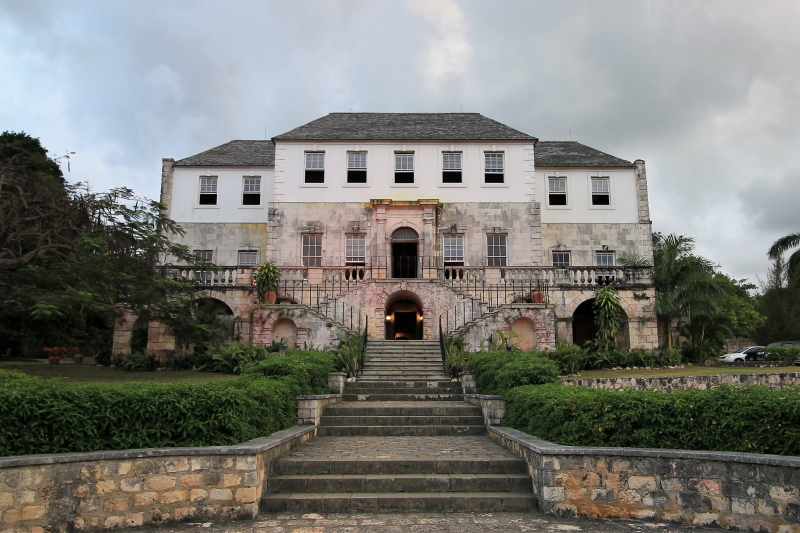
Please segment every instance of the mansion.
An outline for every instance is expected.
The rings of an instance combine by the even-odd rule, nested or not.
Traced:
[[[628,321],[617,342],[622,346],[655,348],[658,343],[651,268],[619,266],[622,253],[653,259],[645,161],[629,162],[575,142],[543,141],[476,113],[332,113],[268,140],[235,140],[182,160],[163,159],[161,198],[169,214],[186,232],[174,239],[220,268],[210,273],[176,266],[175,274],[203,285],[207,298],[216,301],[233,334],[261,345],[284,339],[288,344],[320,347],[334,343],[342,334],[366,330],[370,339],[438,339],[442,334],[461,335],[471,351],[487,347],[487,339],[507,341],[524,349],[554,348],[557,338],[581,344],[594,337],[593,299],[598,287],[613,283]],[[276,303],[259,304],[252,282],[254,267],[265,260],[274,263],[282,272]],[[115,334],[114,353],[128,353],[136,316],[119,316]],[[174,349],[174,342],[158,323],[149,324],[147,350]]]

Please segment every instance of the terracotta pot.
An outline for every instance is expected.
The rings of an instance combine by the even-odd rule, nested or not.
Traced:
[[[275,291],[267,291],[265,294],[265,300],[267,304],[275,304],[275,303],[277,299],[277,292]]]
[[[531,299],[532,303],[543,303],[544,299],[544,295],[543,291],[536,289],[538,290],[533,290],[531,293]]]
[[[48,356],[49,364],[54,365],[60,364],[61,357],[59,356],[50,356],[49,358]]]
[[[73,355],[73,360],[75,364],[80,364],[83,362],[84,356],[83,354],[78,354],[80,353]]]

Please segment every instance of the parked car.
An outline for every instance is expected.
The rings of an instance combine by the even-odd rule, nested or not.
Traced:
[[[800,341],[779,341],[768,344],[766,348],[781,347],[781,346],[790,347],[800,347]]]
[[[719,357],[719,362],[736,362],[753,361],[764,354],[764,346],[751,346],[742,348],[731,353],[726,354]]]

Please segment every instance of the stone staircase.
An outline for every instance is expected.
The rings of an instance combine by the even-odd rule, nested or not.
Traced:
[[[411,380],[416,381],[444,381],[446,378],[442,364],[441,353],[438,341],[428,341],[414,340],[400,341],[396,340],[386,341],[371,340],[367,343],[366,352],[366,361],[360,381],[386,380],[391,381]]]
[[[361,381],[346,384],[342,403],[326,407],[315,439],[276,461],[262,498],[262,511],[269,512],[336,513],[372,512],[463,512],[532,511],[535,505],[526,462],[487,438],[481,408],[463,401],[462,384],[441,379],[422,380],[389,378],[384,380]],[[387,352],[375,349],[381,344],[370,340],[374,358],[387,358],[379,367],[388,373],[403,361],[389,364]],[[394,341],[390,344],[410,346],[409,341]]]

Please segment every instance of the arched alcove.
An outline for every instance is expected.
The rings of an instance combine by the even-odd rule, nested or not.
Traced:
[[[293,348],[297,346],[297,328],[295,323],[289,319],[283,318],[276,321],[273,325],[272,337],[273,341],[284,342],[286,343],[287,348]]]
[[[385,339],[390,340],[421,340],[423,336],[423,306],[419,297],[414,292],[403,290],[394,293],[388,297],[385,306]]]
[[[520,317],[513,321],[511,325],[511,330],[514,334],[512,337],[511,344],[523,351],[532,351],[536,349],[536,328],[534,323],[530,318]]]

